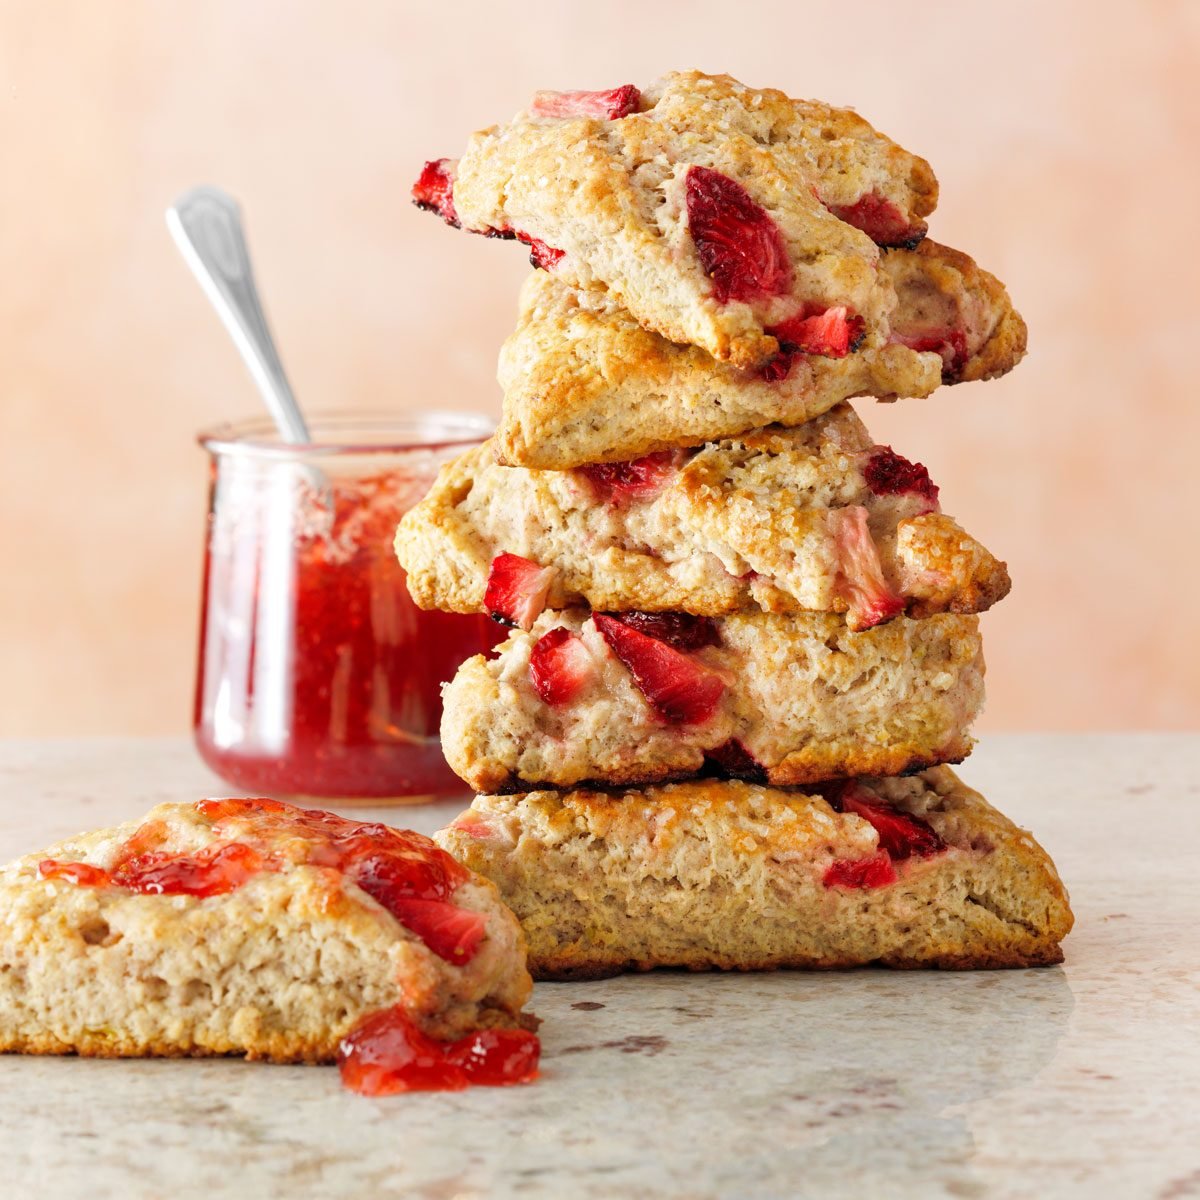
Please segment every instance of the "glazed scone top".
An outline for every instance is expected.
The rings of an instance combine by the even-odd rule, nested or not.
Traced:
[[[535,245],[535,257],[569,283],[606,285],[643,326],[744,367],[762,366],[780,349],[772,329],[841,306],[864,323],[868,345],[885,343],[895,294],[867,228],[884,244],[914,245],[925,234],[924,218],[936,203],[936,182],[927,163],[902,149],[851,111],[747,87],[728,77],[687,72],[668,75],[639,94],[637,109],[611,118],[591,115],[544,116],[547,104],[538,102],[510,123],[475,134],[461,160],[444,166],[453,180],[452,207],[435,205],[443,215],[473,231],[516,237]],[[752,240],[754,266],[732,283],[705,259],[703,243],[718,255],[729,249],[727,218],[748,213]],[[717,229],[700,233],[716,212]]]

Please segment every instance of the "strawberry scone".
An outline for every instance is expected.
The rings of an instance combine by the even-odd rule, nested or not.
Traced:
[[[971,750],[968,728],[983,706],[984,668],[977,618],[945,615],[914,621],[903,617],[864,633],[851,633],[842,617],[738,614],[716,619],[665,613],[590,614],[579,610],[543,613],[528,633],[517,629],[493,656],[468,659],[444,690],[442,749],[451,768],[477,791],[513,791],[542,786],[571,787],[586,781],[625,784],[684,778],[705,771],[787,785],[865,774],[894,774],[940,763],[961,761]]]
[[[436,839],[469,867],[494,881],[523,924],[535,979],[585,979],[659,967],[711,969],[833,968],[872,964],[904,968],[1018,968],[1058,963],[1073,920],[1067,895],[1051,860],[1037,843],[943,766],[909,778],[852,780],[808,793],[710,779],[631,791],[536,792],[518,796],[481,796]]]
[[[940,384],[995,377],[1009,371],[1025,352],[1025,328],[1001,284],[965,255],[927,240],[915,250],[890,250],[882,261],[900,296],[889,342],[840,357],[799,353],[778,356],[764,371],[744,371],[716,360],[696,346],[678,345],[643,327],[604,288],[571,288],[550,272],[534,271],[522,288],[518,326],[501,350],[498,377],[504,393],[504,415],[494,443],[499,461],[528,467],[564,469],[591,463],[629,460],[669,448],[694,445],[774,423],[798,425],[851,397],[924,397]]]
[[[935,206],[937,183],[926,161],[902,149],[853,112],[692,71],[667,75],[644,90],[628,85],[601,92],[542,92],[510,123],[477,133],[460,159],[428,162],[412,191],[416,202],[469,231],[517,239],[530,246],[532,261],[572,285],[604,285],[642,326],[743,368],[762,368],[783,349],[837,357],[886,344],[897,295],[881,262],[881,246],[916,246],[926,232],[925,217]]]
[[[224,799],[159,805],[141,820],[79,836],[0,868],[0,1051],[109,1057],[237,1055],[280,1062],[331,1062],[340,1055],[346,1082],[362,1091],[408,1090],[380,1076],[390,1046],[418,1050],[430,1060],[424,1081],[408,1078],[408,1086],[465,1086],[470,1082],[516,1082],[536,1069],[536,1043],[521,1012],[531,989],[520,928],[490,882],[471,873],[422,835],[266,800]],[[482,1077],[506,1063],[516,1072],[508,1079]]]
[[[709,616],[748,610],[845,613],[851,629],[862,630],[901,615],[983,612],[1009,591],[1006,567],[938,508],[938,490],[923,467],[874,442],[854,412],[845,404],[797,428],[772,427],[686,451],[662,452],[629,462],[558,471],[499,466],[488,443],[445,466],[427,497],[403,518],[395,544],[418,606],[468,613],[484,610],[526,628],[544,604],[555,609],[583,603],[597,610],[680,611]]]

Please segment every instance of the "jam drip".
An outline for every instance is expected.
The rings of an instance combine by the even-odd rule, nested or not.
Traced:
[[[420,1090],[461,1090],[470,1085],[502,1086],[530,1082],[537,1078],[541,1044],[535,1034],[521,1030],[497,1029],[477,1030],[454,1042],[441,1042],[423,1033],[413,1023],[401,1005],[369,1015],[339,1044],[338,1063],[343,1084],[350,1090],[373,1097]]]
[[[335,871],[367,893],[443,960],[460,965],[472,960],[485,934],[486,916],[451,903],[453,892],[470,877],[468,871],[426,837],[377,823],[362,823],[318,810],[305,810],[269,799],[223,799],[198,801],[195,810],[210,821],[218,841],[192,854],[177,854],[162,849],[169,831],[161,821],[146,822],[127,840],[108,869],[82,863],[45,859],[39,866],[40,876],[86,886],[120,888],[140,893],[212,896],[234,891],[260,872],[280,872],[289,866],[308,865]]]

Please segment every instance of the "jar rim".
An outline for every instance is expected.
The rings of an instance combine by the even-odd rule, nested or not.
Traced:
[[[344,455],[394,453],[417,450],[432,450],[477,444],[495,431],[495,420],[481,413],[434,410],[415,415],[377,410],[318,411],[306,416],[313,441],[306,443],[284,443],[270,416],[265,415],[223,422],[203,430],[196,435],[199,445],[212,455],[229,454],[275,459],[292,459]]]

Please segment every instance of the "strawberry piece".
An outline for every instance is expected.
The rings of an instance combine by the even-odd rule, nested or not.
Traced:
[[[491,1086],[503,1086],[529,1082],[537,1078],[540,1053],[540,1043],[536,1035],[524,1030],[500,1029],[480,1029],[454,1042],[446,1051],[446,1060],[461,1069],[470,1083]]]
[[[865,480],[869,488],[877,495],[915,494],[923,498],[933,510],[938,504],[939,489],[932,481],[925,466],[919,463],[914,463],[894,452],[890,446],[877,446],[863,469]]]
[[[559,118],[581,116],[612,120],[624,117],[638,110],[641,98],[639,89],[633,85],[625,85],[601,91],[562,91],[542,90],[535,93],[529,110],[532,116]]]
[[[852,205],[838,206],[827,206],[833,215],[865,233],[880,246],[913,249],[925,238],[925,229],[921,226],[910,223],[894,203],[875,191],[864,195]]]
[[[790,319],[768,330],[779,340],[784,350],[835,358],[844,357],[857,348],[865,335],[865,324],[861,316],[851,315],[847,306],[836,306],[824,310]]]
[[[785,294],[791,289],[792,273],[785,242],[778,227],[766,211],[754,201],[742,185],[730,177],[708,168],[692,166],[687,171],[685,193],[689,228],[703,269],[712,280],[714,297],[720,304],[732,300],[747,301]]]
[[[707,721],[713,714],[726,686],[720,676],[667,644],[637,630],[611,616],[594,613],[592,620],[610,648],[630,672],[636,685],[656,713],[669,722],[679,724],[696,724]]]
[[[867,510],[861,506],[849,506],[830,511],[829,522],[837,547],[840,569],[839,588],[848,605],[847,622],[852,631],[863,631],[894,617],[905,610],[905,600],[892,592],[884,577],[877,550],[867,524]]]
[[[621,507],[628,503],[646,501],[661,491],[677,468],[681,456],[672,451],[663,451],[625,462],[590,464],[577,469],[588,481],[597,497],[616,507]]]
[[[533,647],[530,656],[530,678],[536,692],[545,703],[556,706],[566,704],[573,700],[595,674],[595,664],[588,649],[577,635],[564,627],[556,627],[540,637]]]
[[[858,860],[835,860],[826,870],[823,877],[823,885],[827,888],[837,887],[849,889],[874,889],[895,883],[898,877],[893,863],[886,851],[881,850],[872,857]]]
[[[421,209],[435,212],[453,227],[460,227],[453,201],[453,164],[449,158],[427,161],[412,190],[413,202]]]
[[[362,1021],[339,1044],[337,1056],[340,1075],[344,1086],[363,1095],[380,1096],[418,1090],[461,1090],[469,1085],[463,1067],[446,1061],[446,1044],[429,1037],[416,1027],[399,1006],[371,1014]]]
[[[530,263],[536,268],[551,270],[558,264],[565,255],[564,251],[551,247],[540,239],[519,231],[514,231],[514,237],[530,248]]]
[[[714,763],[730,776],[756,782],[765,781],[767,776],[764,768],[738,739],[731,739],[720,746],[706,752],[706,758]]]
[[[545,607],[546,599],[555,575],[554,570],[514,554],[503,553],[493,558],[485,588],[484,606],[495,621],[528,630]]]
[[[801,356],[797,350],[781,350],[758,371],[758,377],[765,382],[779,382],[787,378],[796,359]]]
[[[854,814],[869,822],[876,831],[880,848],[895,861],[913,857],[928,857],[946,850],[945,843],[928,823],[878,800],[860,788],[853,786],[844,791],[840,799],[842,811]]]
[[[464,909],[445,901],[410,898],[395,898],[387,907],[400,923],[419,937],[432,952],[445,961],[460,965],[467,963],[474,957],[485,934],[487,916],[481,913]]]
[[[928,331],[905,334],[892,330],[889,341],[900,344],[916,352],[938,352],[943,361],[942,381],[948,384],[958,381],[969,357],[965,332],[959,328],[937,331]]]
[[[711,645],[718,645],[720,640],[716,625],[711,618],[679,612],[652,613],[637,611],[609,614],[626,625],[682,651],[692,651]]]

